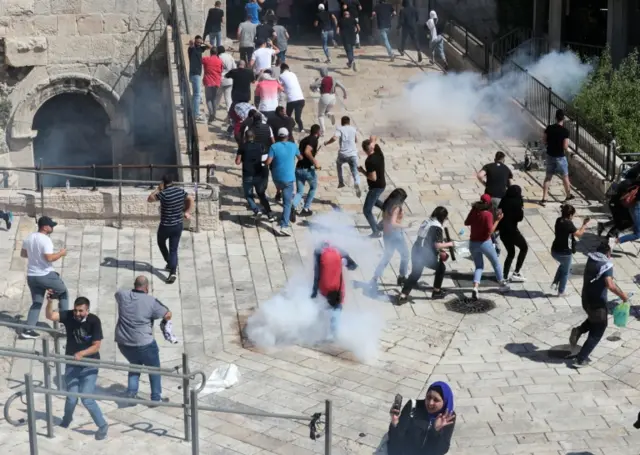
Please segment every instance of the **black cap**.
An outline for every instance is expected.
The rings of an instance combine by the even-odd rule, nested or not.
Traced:
[[[52,228],[53,228],[58,225],[50,217],[44,216],[43,216],[39,218],[38,223],[38,228],[40,229],[43,227],[48,226]]]

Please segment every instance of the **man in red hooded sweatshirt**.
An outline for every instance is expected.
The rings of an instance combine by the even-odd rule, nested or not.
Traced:
[[[314,269],[314,283],[311,297],[316,298],[319,293],[326,298],[328,303],[333,309],[331,317],[331,336],[335,338],[339,315],[342,309],[345,293],[345,289],[343,273],[343,261],[345,261],[347,269],[352,270],[356,269],[357,265],[349,255],[325,241],[314,253],[315,258]]]

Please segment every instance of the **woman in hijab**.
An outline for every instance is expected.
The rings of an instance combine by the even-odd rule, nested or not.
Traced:
[[[400,412],[392,409],[388,437],[388,455],[443,455],[448,453],[455,424],[454,399],[452,391],[448,384],[441,382],[435,382],[429,388],[424,400],[410,400]]]
[[[405,241],[401,223],[403,219],[403,204],[407,197],[406,191],[401,188],[397,188],[392,191],[383,204],[383,229],[384,251],[383,256],[374,273],[371,283],[373,289],[377,289],[377,283],[396,250],[400,253],[401,259],[397,284],[402,286],[406,280],[409,258],[409,253],[407,245]]]
[[[528,251],[527,243],[518,228],[518,224],[524,217],[522,191],[521,187],[517,185],[511,185],[508,188],[498,207],[502,212],[503,216],[498,225],[498,230],[500,233],[500,237],[507,251],[507,256],[504,263],[503,272],[505,279],[510,279],[513,282],[524,282],[526,278],[520,273]],[[519,250],[516,266],[513,275],[509,278],[509,273],[515,254],[516,246]]]

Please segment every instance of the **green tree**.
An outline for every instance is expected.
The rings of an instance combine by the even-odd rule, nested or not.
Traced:
[[[585,128],[589,131],[588,125],[595,127],[591,133],[595,135],[612,132],[624,152],[640,152],[640,146],[640,87],[640,56],[637,50],[629,54],[617,69],[613,68],[610,54],[608,49],[601,57],[596,68],[573,101],[573,106],[585,124]]]

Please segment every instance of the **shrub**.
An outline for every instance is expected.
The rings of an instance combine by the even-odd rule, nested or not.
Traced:
[[[640,152],[640,95],[640,67],[638,50],[635,50],[626,57],[617,69],[614,69],[608,49],[600,59],[597,66],[573,101],[573,106],[587,122],[603,132],[611,132],[622,147],[623,152]]]

